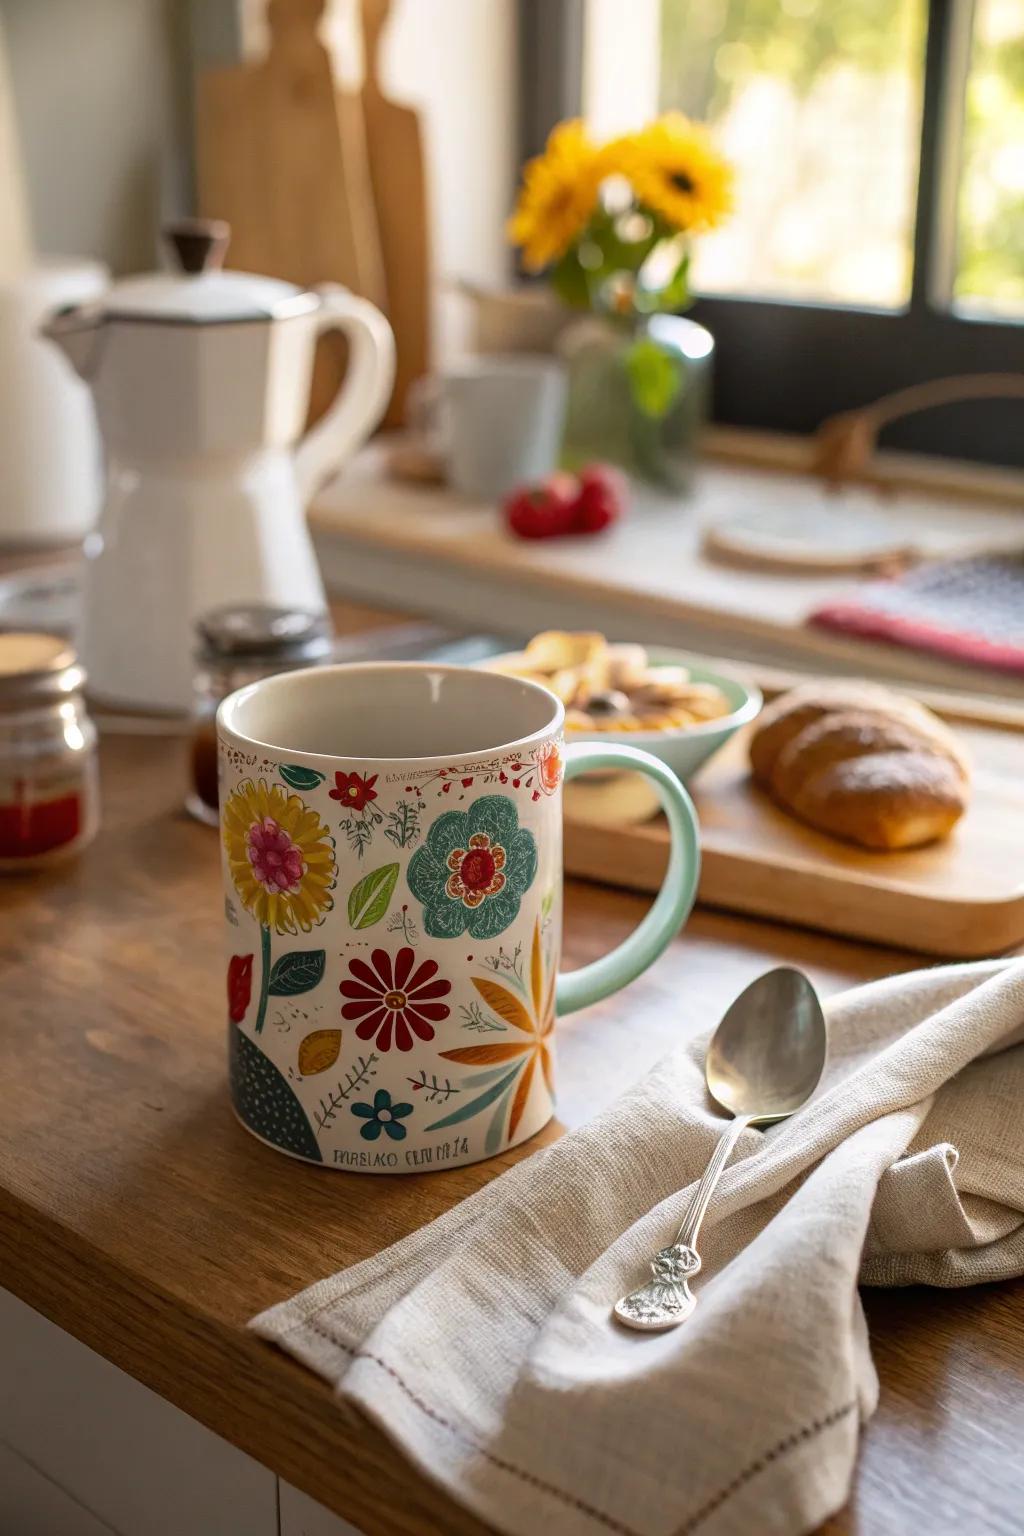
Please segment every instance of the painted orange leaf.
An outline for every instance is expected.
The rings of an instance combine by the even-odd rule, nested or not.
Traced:
[[[472,1065],[487,1065],[503,1062],[528,1053],[534,1048],[531,1042],[490,1044],[458,1048],[438,1053],[445,1059]]]
[[[532,1011],[530,1011],[506,988],[488,978],[473,978],[474,984],[490,1008],[504,1020],[523,1032],[525,1039],[463,1047],[439,1053],[446,1059],[466,1065],[487,1066],[519,1059],[520,1063],[505,1080],[516,1085],[509,1112],[508,1136],[514,1136],[525,1112],[538,1062],[549,1091],[554,1091],[549,1039],[555,1020],[555,978],[553,974],[546,982],[540,923],[535,926],[530,963],[530,988]]]
[[[524,1069],[520,1075],[510,1112],[509,1125],[509,1137],[514,1135],[526,1106],[537,1057],[535,1053],[530,1056]]]
[[[336,1061],[340,1052],[342,1041],[342,1031],[338,1029],[321,1029],[306,1035],[300,1043],[298,1053],[298,1065],[300,1073],[305,1076],[317,1074],[330,1068]]]
[[[490,979],[475,977],[472,982],[487,1004],[496,1014],[514,1027],[528,1034],[535,1033],[535,1025],[523,1004],[509,990]]]

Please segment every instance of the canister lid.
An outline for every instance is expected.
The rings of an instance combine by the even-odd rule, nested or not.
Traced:
[[[40,632],[12,631],[0,634],[0,710],[10,710],[37,703],[53,702],[77,692],[84,684],[85,672],[78,662],[75,651],[65,638]]]
[[[211,611],[200,618],[197,626],[200,639],[200,659],[207,661],[279,662],[286,665],[296,665],[315,662],[329,655],[334,644],[329,614],[262,604],[225,606]]]

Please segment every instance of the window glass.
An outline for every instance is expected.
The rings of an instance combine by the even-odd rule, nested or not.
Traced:
[[[958,205],[958,249],[954,295],[960,309],[987,311],[999,316],[1024,318],[1024,0],[976,0],[970,70],[966,88],[962,166]]]
[[[589,0],[584,108],[595,132],[632,126],[629,120],[674,107],[711,123],[737,170],[735,214],[722,230],[698,242],[693,276],[695,288],[715,292],[899,308],[909,299],[921,122],[926,0],[660,0],[631,0],[630,5]]]

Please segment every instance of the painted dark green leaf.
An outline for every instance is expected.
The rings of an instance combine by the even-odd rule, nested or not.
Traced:
[[[325,775],[320,772],[301,765],[293,764],[279,764],[278,769],[280,776],[284,782],[292,788],[298,790],[313,790],[324,781]]]
[[[232,1023],[230,1030],[229,1073],[234,1103],[241,1120],[259,1137],[299,1157],[318,1162],[322,1162],[322,1154],[301,1103],[281,1072],[236,1025]]]
[[[279,957],[272,967],[269,983],[269,994],[276,996],[295,996],[311,990],[322,980],[325,968],[325,951],[321,949],[312,951],[291,951]]]
[[[352,929],[364,929],[374,925],[383,918],[394,893],[399,873],[399,864],[394,862],[369,872],[352,889],[348,898],[348,916]]]

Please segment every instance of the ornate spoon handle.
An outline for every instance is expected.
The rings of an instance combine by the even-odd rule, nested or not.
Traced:
[[[671,1328],[685,1320],[697,1304],[687,1282],[700,1270],[701,1261],[696,1249],[697,1238],[715,1187],[740,1135],[752,1122],[752,1116],[739,1116],[732,1120],[723,1131],[692,1198],[690,1206],[672,1244],[658,1252],[651,1261],[652,1280],[615,1303],[614,1315],[626,1326],[643,1331],[656,1331]]]

